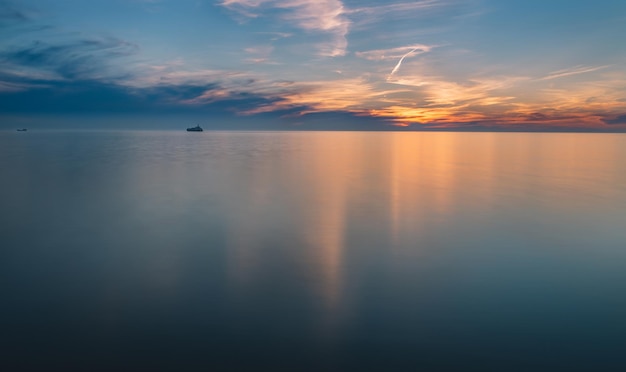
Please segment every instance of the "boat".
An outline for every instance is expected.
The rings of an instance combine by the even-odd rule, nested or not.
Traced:
[[[20,128],[22,129],[17,129],[18,132],[25,132],[28,130],[25,128]]]
[[[192,132],[202,132],[203,130],[198,124],[197,126],[185,129],[187,130],[185,131]]]

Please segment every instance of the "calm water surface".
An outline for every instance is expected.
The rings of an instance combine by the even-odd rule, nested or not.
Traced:
[[[176,132],[0,132],[0,286],[3,295],[0,310],[0,370],[150,370],[283,370],[556,371],[613,371],[626,367],[626,135],[612,134],[241,132],[180,133]]]

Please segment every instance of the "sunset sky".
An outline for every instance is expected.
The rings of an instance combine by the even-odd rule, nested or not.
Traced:
[[[0,0],[0,130],[23,126],[56,127],[68,123],[85,127],[109,125],[175,127],[199,123],[208,128],[307,129],[360,129],[364,130],[448,128],[475,129],[626,130],[626,0],[433,0],[411,1],[354,0],[54,0]]]

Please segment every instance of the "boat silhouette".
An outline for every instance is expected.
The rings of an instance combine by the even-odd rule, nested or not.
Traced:
[[[185,131],[192,132],[202,132],[203,130],[198,124],[197,126],[185,129],[187,130]]]

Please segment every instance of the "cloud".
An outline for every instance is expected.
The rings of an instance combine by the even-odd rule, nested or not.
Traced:
[[[26,21],[30,20],[30,16],[23,10],[16,7],[13,3],[6,0],[0,0],[0,24],[8,22],[15,22]]]
[[[1,81],[0,79],[0,93],[13,92],[18,92],[25,91],[30,89],[47,87],[47,85],[36,84],[19,82]]]
[[[381,109],[371,110],[369,115],[388,120],[399,125],[411,127],[416,125],[433,129],[448,129],[521,130],[602,130],[595,115],[587,113],[565,113],[554,110],[546,110],[542,112],[519,112],[503,110],[497,110],[493,112],[485,112],[468,105],[449,107],[423,107],[391,106]]]
[[[206,90],[201,94],[195,97],[180,101],[184,104],[197,105],[201,105],[214,102],[228,99],[233,97],[233,92],[227,89],[219,88],[214,89],[210,89]]]
[[[595,79],[591,81],[584,81],[570,82],[564,81],[557,87],[538,89],[533,93],[532,102],[529,98],[526,103],[530,104],[551,107],[564,111],[579,112],[583,110],[589,112],[603,112],[614,113],[623,111],[626,107],[625,103],[618,101],[623,95],[623,90],[626,83],[626,78],[617,74],[606,75],[603,79]]]
[[[79,113],[101,114],[124,113],[140,113],[144,114],[165,113],[180,113],[209,112],[215,111],[232,113],[272,103],[276,98],[242,92],[229,92],[224,95],[225,89],[218,84],[194,85],[167,85],[137,88],[90,80],[86,81],[50,81],[46,87],[17,91],[0,91],[0,113],[22,113],[27,114],[50,113],[68,114]],[[212,94],[217,99],[209,99]]]
[[[47,86],[8,94],[2,94],[0,101],[0,112],[9,113],[25,113],[29,114],[38,113],[115,112],[128,112],[145,108],[147,104],[144,100],[119,86],[91,81],[58,81],[49,82]]]
[[[346,37],[349,31],[350,22],[346,15],[346,11],[342,2],[338,0],[225,0],[220,4],[247,17],[257,17],[261,15],[252,11],[254,10],[262,12],[268,9],[277,9],[284,10],[280,17],[284,20],[301,29],[313,33],[329,34],[331,41],[318,45],[318,53],[323,56],[345,56],[348,43]]]
[[[246,48],[245,47],[244,51],[251,56],[243,61],[250,63],[272,63],[269,58],[273,51],[274,47],[270,45],[266,45],[264,46],[258,46]]]
[[[360,52],[356,52],[355,55],[360,58],[363,58],[367,60],[374,61],[397,60],[397,59],[407,55],[413,53],[413,55],[425,53],[429,52],[436,46],[432,46],[421,44],[413,44],[407,46],[367,51]]]
[[[323,33],[329,35],[332,40],[318,45],[318,54],[325,56],[345,56],[348,46],[347,36],[353,24],[357,23],[361,26],[379,21],[385,21],[403,19],[414,19],[418,16],[428,16],[433,9],[453,8],[455,1],[441,0],[426,0],[371,6],[358,6],[350,8],[340,0],[222,0],[221,5],[249,19],[278,14],[281,19],[303,30],[313,33]],[[271,12],[276,9],[282,12]]]
[[[409,18],[413,19],[419,15],[425,15],[427,11],[443,7],[446,3],[440,0],[425,0],[421,1],[405,2],[373,6],[365,6],[348,9],[346,13],[354,22],[361,26],[377,22],[381,22],[387,20],[391,17],[395,19],[402,18]]]
[[[51,32],[55,27],[49,24],[41,23],[42,15],[38,10],[27,5],[20,1],[0,0],[0,29],[4,29],[3,39],[4,43],[3,47],[6,47],[8,41],[15,38],[19,35],[20,37],[33,32],[46,33]]]
[[[388,83],[405,86],[413,89],[412,102],[419,100],[427,107],[442,106],[463,108],[468,105],[479,106],[490,106],[503,105],[510,101],[515,99],[512,89],[528,79],[523,77],[509,76],[503,76],[486,78],[480,76],[453,81],[448,78],[441,76],[421,75],[406,73],[405,76],[390,75],[387,80]],[[396,102],[399,104],[404,102]]]
[[[436,7],[440,7],[445,3],[440,0],[425,0],[421,1],[417,1],[387,4],[367,7],[368,6],[353,8],[346,13],[351,14],[366,14],[381,17],[389,13],[403,13],[415,11],[419,11]]]
[[[361,78],[339,80],[308,82],[276,83],[274,91],[263,92],[276,98],[273,103],[244,112],[248,114],[286,110],[296,110],[299,115],[309,114],[314,112],[337,111],[343,111],[357,113],[365,113],[368,100],[375,100],[389,92],[375,90],[373,86]]]
[[[403,55],[402,56],[398,61],[397,63],[390,73],[388,77],[388,79],[397,72],[401,65],[404,59],[408,57],[409,56],[414,55],[414,53],[419,49],[417,48],[413,48],[413,49]]]
[[[140,65],[134,69],[134,75],[127,79],[118,81],[118,84],[130,88],[134,88],[140,91],[147,91],[151,89],[164,90],[174,90],[178,87],[196,87],[195,94],[186,96],[176,95],[169,95],[170,103],[190,108],[203,106],[211,103],[229,100],[237,101],[243,97],[247,99],[253,96],[266,98],[270,100],[275,100],[278,92],[278,83],[265,80],[260,76],[247,72],[205,69],[188,70],[182,60],[175,60],[169,63],[160,65]],[[242,111],[251,109],[251,105],[240,108]],[[262,100],[261,104],[267,104],[267,100]]]
[[[622,114],[624,115],[620,115],[612,119],[604,119],[603,122],[608,125],[626,125],[626,114]]]
[[[138,50],[137,45],[114,38],[106,38],[104,39],[83,39],[64,44],[51,44],[41,41],[37,41],[26,47],[17,47],[0,52],[0,61],[4,62],[4,66],[18,66],[22,68],[32,68],[52,72],[65,79],[79,79],[102,78],[109,61],[114,58],[130,56]]]
[[[552,72],[546,76],[543,77],[538,80],[549,80],[575,75],[583,74],[592,72],[597,71],[611,66],[609,65],[602,66],[597,66],[593,67],[587,66],[577,66],[570,68],[565,69]]]
[[[159,65],[154,65],[140,64],[132,69],[133,76],[119,82],[122,85],[140,88],[158,86],[193,85],[200,86],[210,84],[217,82],[236,82],[239,84],[243,84],[251,79],[251,75],[242,72],[210,69],[199,69],[191,70],[186,68],[185,65],[175,61],[167,64]]]
[[[380,109],[373,109],[369,111],[369,115],[389,120],[393,122],[405,125],[411,124],[454,123],[472,122],[485,119],[484,114],[473,112],[464,112],[452,107],[440,107],[436,108],[422,107],[411,107],[399,105],[393,105]]]
[[[288,38],[293,36],[293,34],[284,32],[256,32],[256,34],[266,35],[270,36],[270,41],[275,41],[281,39]]]
[[[446,32],[462,24],[458,22],[469,17],[474,17],[483,13],[482,8],[477,1],[469,0],[419,0],[402,2],[388,1],[376,1],[385,5],[369,5],[365,2],[350,2],[355,5],[347,10],[346,14],[352,22],[351,27],[354,32],[360,32],[363,37],[373,31],[378,33],[369,37],[380,38],[388,38],[410,40],[419,35],[423,36]]]

